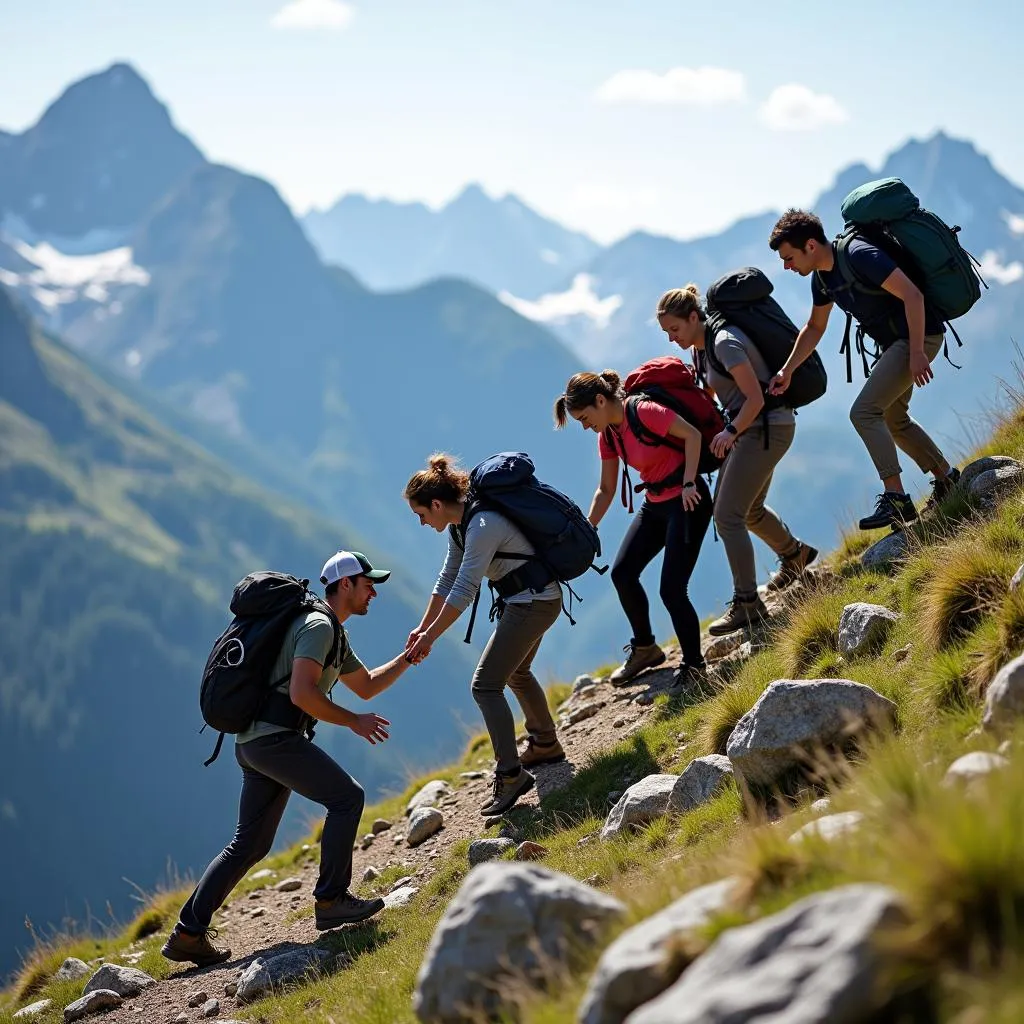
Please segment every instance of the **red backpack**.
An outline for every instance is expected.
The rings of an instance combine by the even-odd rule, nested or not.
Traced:
[[[718,469],[722,462],[710,450],[710,441],[724,428],[725,419],[714,399],[699,383],[691,367],[676,357],[663,356],[646,361],[629,374],[624,381],[626,418],[630,428],[640,442],[649,445],[664,445],[683,452],[685,445],[680,439],[656,435],[644,425],[636,408],[637,401],[652,401],[673,411],[701,432],[702,441],[698,472],[708,474]],[[638,492],[645,489],[654,493],[682,482],[684,466],[662,480],[637,485],[633,490]],[[624,455],[616,441],[615,432],[608,428],[606,440],[623,462],[622,499],[626,506],[626,492],[630,482]],[[632,512],[632,498],[630,494],[629,508]]]

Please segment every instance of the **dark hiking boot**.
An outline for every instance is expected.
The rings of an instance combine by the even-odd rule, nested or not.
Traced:
[[[540,744],[531,735],[527,740],[525,747],[519,752],[520,762],[524,768],[529,768],[562,762],[566,760],[566,755],[560,742],[556,737],[550,744]]]
[[[644,670],[660,665],[666,660],[666,655],[659,645],[655,643],[643,645],[638,645],[631,641],[623,649],[628,652],[627,660],[610,674],[609,681],[614,686],[624,685]]]
[[[516,775],[506,775],[496,772],[494,777],[491,801],[481,809],[481,814],[486,817],[503,815],[514,806],[518,799],[531,790],[535,784],[535,777],[523,767]]]
[[[723,636],[752,626],[769,618],[769,611],[759,596],[755,595],[751,598],[743,598],[736,596],[731,600],[724,615],[712,622],[708,627],[708,631],[711,636]]]
[[[931,514],[938,510],[940,505],[952,492],[958,486],[960,479],[960,471],[952,467],[947,476],[941,479],[935,478],[932,483],[932,493],[923,507],[922,514]]]
[[[162,955],[169,960],[182,963],[189,962],[201,967],[206,967],[225,962],[231,957],[231,948],[215,946],[210,940],[217,937],[217,931],[211,928],[197,935],[185,931],[176,925],[161,950]]]
[[[674,673],[670,686],[670,692],[706,696],[710,694],[710,688],[708,672],[706,665],[688,665],[682,662]]]
[[[919,517],[913,502],[909,495],[890,492],[885,492],[877,497],[874,513],[859,520],[859,528],[863,530],[872,530],[890,526],[895,528],[914,521]]]
[[[332,900],[315,900],[315,926],[317,930],[327,930],[358,923],[366,920],[384,909],[385,905],[383,898],[361,899],[347,892]]]
[[[801,541],[795,554],[780,559],[780,566],[769,578],[766,588],[768,592],[776,592],[784,589],[801,577],[806,569],[818,556],[818,550]]]

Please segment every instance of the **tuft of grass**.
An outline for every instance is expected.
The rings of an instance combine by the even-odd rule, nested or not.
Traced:
[[[978,696],[972,681],[972,659],[968,650],[964,645],[958,645],[947,650],[938,652],[923,672],[919,688],[933,706],[941,710],[968,707]]]
[[[1024,587],[1015,591],[1007,592],[995,613],[990,627],[986,632],[985,642],[978,644],[977,656],[970,671],[970,675],[975,694],[980,695],[1001,667],[1024,650]]]
[[[816,594],[815,600],[805,602],[794,610],[790,621],[777,640],[776,647],[787,676],[797,678],[802,676],[822,657],[838,655],[838,626],[841,613],[847,602],[844,590]]]

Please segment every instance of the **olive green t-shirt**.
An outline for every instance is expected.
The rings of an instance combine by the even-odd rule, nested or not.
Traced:
[[[283,680],[277,688],[283,692],[288,692],[294,658],[310,658],[324,667],[317,684],[321,692],[328,695],[340,675],[347,675],[361,668],[362,664],[349,643],[344,627],[340,628],[339,650],[333,664],[326,664],[334,638],[333,626],[327,615],[318,611],[310,611],[296,620],[287,633],[270,678]],[[252,740],[277,733],[290,731],[287,727],[257,720],[248,729],[236,735],[236,743],[243,744]]]

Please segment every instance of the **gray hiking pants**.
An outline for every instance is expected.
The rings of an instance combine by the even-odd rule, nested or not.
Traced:
[[[865,445],[879,475],[883,480],[901,473],[896,446],[907,454],[924,473],[932,472],[946,461],[935,443],[919,424],[909,416],[909,405],[915,388],[910,373],[910,358],[909,341],[902,339],[893,343],[878,359],[850,411],[850,419]],[[925,337],[924,347],[929,360],[933,361],[942,347],[944,337],[940,334]]]
[[[292,790],[323,807],[328,811],[322,832],[320,874],[313,896],[319,900],[330,900],[347,892],[351,881],[353,848],[364,803],[364,791],[332,758],[303,735],[289,730],[235,745],[235,754],[243,779],[235,835],[227,847],[209,864],[196,888],[179,912],[179,924],[183,930],[197,935],[209,927],[214,914],[249,869],[269,853]]]
[[[536,600],[526,604],[507,604],[482,654],[472,679],[472,694],[480,709],[491,741],[498,772],[515,771],[520,765],[513,715],[504,693],[505,685],[511,689],[524,714],[527,732],[541,745],[547,745],[556,739],[556,729],[543,689],[530,668],[544,634],[557,619],[561,611],[561,600]]]
[[[757,590],[755,554],[750,534],[756,535],[780,557],[797,553],[799,543],[784,522],[765,502],[775,469],[792,444],[795,433],[795,424],[769,424],[767,449],[763,425],[755,423],[738,437],[719,472],[714,503],[714,521],[725,548],[734,582],[734,593],[744,597],[755,595]]]

